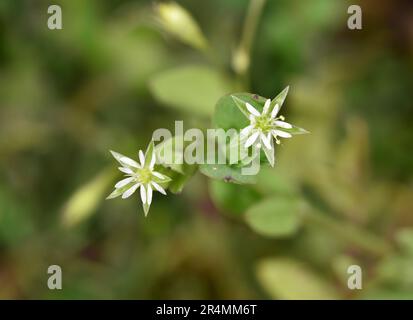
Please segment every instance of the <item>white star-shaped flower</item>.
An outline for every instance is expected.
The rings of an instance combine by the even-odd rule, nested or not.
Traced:
[[[275,105],[270,113],[271,100],[267,98],[261,113],[253,106],[249,103],[245,102],[246,110],[242,107],[243,112],[248,118],[250,121],[250,125],[242,129],[240,133],[240,138],[245,148],[248,148],[252,146],[258,150],[262,148],[271,166],[274,166],[274,146],[273,139],[275,139],[276,144],[280,144],[279,138],[290,138],[295,134],[303,134],[309,132],[286,122],[284,116],[278,116],[281,106],[288,91],[288,87],[280,94],[280,98],[275,98]]]
[[[144,211],[146,217],[152,202],[153,191],[157,191],[165,195],[167,194],[160,184],[165,183],[170,181],[170,178],[154,170],[156,159],[153,142],[151,142],[145,154],[140,149],[138,153],[139,163],[130,158],[113,151],[110,151],[114,157],[122,166],[117,169],[124,173],[126,177],[115,184],[115,190],[106,199],[111,199],[121,195],[123,199],[130,197],[136,190],[140,189],[140,195],[143,205]]]

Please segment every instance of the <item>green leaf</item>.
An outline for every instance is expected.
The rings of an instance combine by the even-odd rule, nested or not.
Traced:
[[[226,212],[233,213],[237,215],[243,214],[251,205],[260,200],[261,196],[257,191],[248,186],[226,183],[221,181],[215,180],[209,180],[209,192],[212,199],[217,207],[222,210]]]
[[[262,97],[248,93],[235,93],[237,94],[226,95],[220,98],[216,104],[215,111],[213,118],[213,123],[216,128],[221,128],[225,130],[233,129],[240,130],[251,124],[248,118],[248,114],[246,110],[245,103],[248,102],[258,110],[262,110],[266,99]]]
[[[205,50],[208,46],[207,41],[197,23],[188,11],[176,3],[172,2],[161,2],[155,6],[158,21],[165,30],[183,42],[199,50]]]
[[[247,210],[245,217],[247,224],[256,232],[264,236],[273,237],[284,237],[293,235],[299,228],[301,221],[300,211],[301,207],[300,202],[294,197],[276,197],[268,198],[256,204]]]
[[[154,143],[152,140],[149,144],[145,153],[145,162],[144,166],[148,168],[152,160],[153,156],[157,157],[156,156],[156,154],[154,154]]]
[[[106,199],[107,200],[113,199],[120,196],[135,183],[132,182],[126,185],[121,188],[115,188],[112,192],[112,193],[107,196]]]
[[[249,119],[250,114],[246,106],[246,102],[235,95],[231,95],[231,97],[240,111],[242,112],[247,119]]]
[[[96,176],[90,181],[77,190],[69,199],[64,206],[62,214],[62,220],[64,225],[70,227],[76,225],[90,216],[96,209],[104,196],[107,189],[113,181],[115,177],[115,172],[111,169],[105,169]]]
[[[338,297],[333,287],[331,287],[327,281],[310,270],[304,265],[297,261],[286,258],[271,258],[259,262],[256,271],[258,280],[262,287],[267,291],[271,298],[278,299],[337,299]]]
[[[283,128],[282,131],[285,131],[293,135],[307,134],[310,133],[310,132],[302,128],[298,127],[294,125],[291,126],[293,127],[289,129]]]
[[[142,205],[144,212],[145,217],[147,217],[150,207],[150,204],[146,203],[143,203]],[[141,188],[145,188],[146,192],[146,194],[148,189],[143,185],[142,184]]]
[[[279,94],[271,101],[271,105],[270,110],[271,110],[278,104],[281,111],[281,108],[284,102],[289,90],[289,86],[288,86]]]
[[[188,65],[163,72],[152,78],[150,82],[150,90],[157,100],[164,104],[189,113],[201,116],[212,116],[215,104],[218,99],[232,90],[232,86],[227,79],[218,72],[206,66],[200,65]]]
[[[262,167],[257,177],[257,183],[256,187],[265,194],[270,194],[293,195],[297,193],[297,188],[296,183],[294,177],[290,175],[286,172],[278,169],[276,164],[276,168],[268,167]]]
[[[199,167],[201,173],[211,178],[218,180],[239,184],[252,184],[256,182],[256,176],[252,175],[243,175],[241,171],[242,169],[238,167],[221,164],[203,164]]]

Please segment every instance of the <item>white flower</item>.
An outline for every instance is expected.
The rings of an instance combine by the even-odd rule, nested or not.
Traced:
[[[285,119],[282,115],[277,117],[286,94],[288,91],[288,87],[279,95],[284,95],[279,99],[274,100],[278,101],[270,112],[271,100],[267,98],[261,113],[247,101],[245,104],[246,109],[243,114],[248,115],[251,124],[242,129],[240,133],[240,138],[246,149],[252,146],[258,150],[262,148],[271,166],[274,166],[274,146],[273,139],[275,139],[276,144],[280,144],[279,138],[291,138],[293,134],[298,134],[309,133],[305,130],[297,127],[285,122]]]
[[[141,149],[138,153],[139,163],[132,159],[112,151],[111,152],[114,157],[122,166],[118,168],[121,172],[125,173],[125,178],[115,184],[115,190],[106,199],[111,199],[121,195],[124,200],[129,197],[140,188],[140,195],[143,205],[144,211],[146,216],[152,203],[153,191],[157,191],[165,195],[167,194],[160,184],[165,183],[170,181],[170,178],[154,170],[156,159],[153,142],[150,143],[145,155]]]

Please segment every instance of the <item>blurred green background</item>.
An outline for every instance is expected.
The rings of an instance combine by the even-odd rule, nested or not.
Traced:
[[[338,298],[342,299],[413,298],[413,111],[413,3],[408,0],[365,0],[359,2],[363,10],[363,30],[349,30],[347,8],[359,1],[309,0],[253,0],[254,6],[265,6],[254,22],[257,28],[250,40],[250,64],[246,71],[241,49],[248,46],[248,36],[241,41],[250,0],[187,0],[178,2],[192,17],[183,26],[162,24],[163,15],[152,1],[104,0],[1,0],[0,8],[0,298],[7,299],[173,299],[265,299]],[[119,175],[109,149],[135,158],[138,149],[144,149],[156,128],[173,128],[174,120],[184,120],[185,128],[210,126],[215,101],[226,93],[246,91],[272,98],[288,85],[291,89],[282,111],[288,121],[310,130],[312,135],[295,137],[277,148],[275,169],[262,168],[257,185],[240,186],[214,181],[198,173],[187,184],[180,195],[156,196],[148,217],[144,217],[138,197],[105,201]],[[363,272],[363,290],[348,290],[347,285],[347,267],[352,264],[361,265]],[[63,30],[47,29],[47,7],[52,4],[62,5]],[[49,290],[47,268],[55,263],[63,269],[63,290]],[[278,214],[290,227],[278,233],[266,230],[267,217]],[[265,206],[255,204],[267,197],[287,205],[265,214]],[[302,204],[306,209],[297,213],[288,210],[290,201]],[[258,211],[258,221],[248,218],[253,210]]]

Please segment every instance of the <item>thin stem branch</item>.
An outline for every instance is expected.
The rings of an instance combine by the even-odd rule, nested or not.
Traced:
[[[239,45],[236,51],[234,52],[232,60],[233,67],[234,69],[244,81],[248,82],[248,75],[250,63],[251,48],[253,43],[257,28],[266,0],[251,0],[243,28],[243,31]]]

